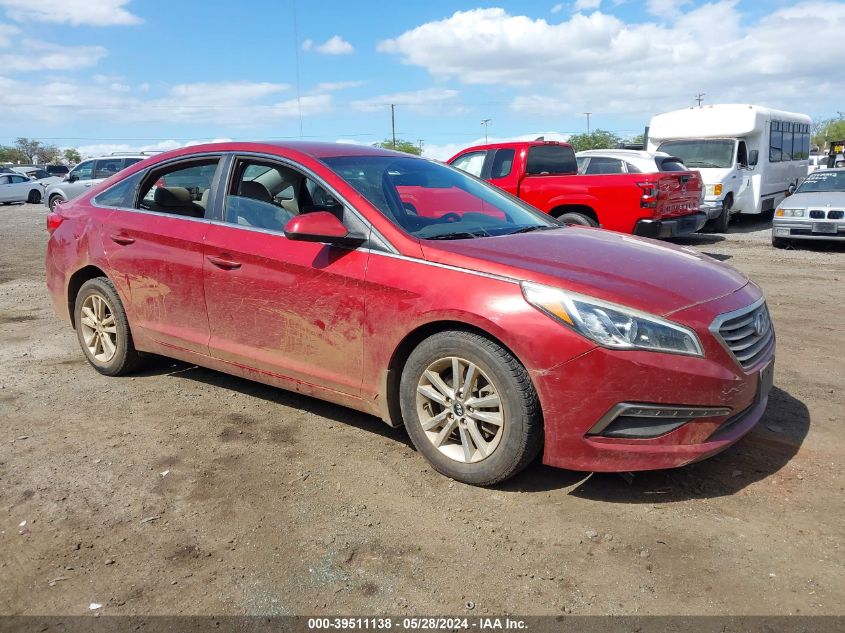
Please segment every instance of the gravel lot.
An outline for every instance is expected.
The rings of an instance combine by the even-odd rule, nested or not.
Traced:
[[[843,470],[845,247],[819,245],[807,250],[773,250],[766,225],[744,221],[727,235],[699,235],[682,242],[744,270],[764,288],[780,338],[775,386],[765,418],[741,443],[714,459],[679,470],[640,474],[633,479],[556,470],[537,464],[501,488],[479,489],[452,482],[429,469],[402,432],[356,412],[192,366],[158,360],[134,377],[116,379],[99,376],[85,363],[73,332],[53,314],[43,280],[46,208],[39,205],[0,206],[0,611],[4,614],[84,614],[97,602],[104,614],[502,614],[845,614],[845,476]]]

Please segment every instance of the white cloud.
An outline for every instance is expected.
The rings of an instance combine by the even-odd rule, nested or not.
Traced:
[[[332,95],[323,93],[303,96],[299,101],[295,98],[279,100],[278,95],[289,88],[284,84],[233,82],[179,84],[171,87],[163,96],[149,97],[143,91],[118,82],[109,83],[62,81],[26,82],[0,76],[0,109],[7,120],[59,122],[69,122],[94,115],[123,123],[177,123],[181,122],[200,123],[246,128],[299,116],[300,108],[304,117],[326,113],[333,108]]]
[[[468,147],[485,144],[485,139],[483,136],[470,141],[455,142],[443,144],[436,144],[426,143],[423,147],[422,155],[427,158],[431,158],[442,161],[446,161],[453,156],[459,151]],[[503,137],[488,137],[486,143],[500,143],[518,141],[533,141],[542,136],[546,141],[567,141],[571,135],[557,132],[534,132],[515,136]]]
[[[13,39],[21,30],[16,27],[8,24],[0,23],[0,48],[8,47],[12,45]]]
[[[5,45],[0,31],[0,71],[7,73],[13,73],[29,71],[62,71],[73,70],[94,65],[107,54],[106,49],[100,46],[64,46],[25,38],[16,44],[13,50],[10,44]]]
[[[594,10],[599,8],[602,0],[576,0],[573,9],[575,11]]]
[[[340,81],[338,82],[327,82],[318,84],[316,91],[325,91],[330,92],[360,87],[366,83],[363,81]]]
[[[565,9],[567,5],[566,3],[557,3],[552,7],[551,12],[552,14],[558,13]]]
[[[451,101],[458,95],[458,91],[451,89],[431,88],[421,90],[395,93],[376,96],[370,98],[353,101],[351,105],[354,109],[364,112],[373,112],[387,108],[391,103],[421,113],[431,112],[432,106]]]
[[[662,24],[638,21],[629,23],[604,12],[576,13],[556,24],[495,8],[458,11],[448,18],[423,24],[377,45],[380,51],[399,56],[405,64],[422,67],[439,80],[456,79],[467,84],[506,85],[527,88],[524,95],[515,95],[511,107],[518,112],[578,115],[584,111],[618,113],[645,118],[655,113],[690,104],[696,92],[706,92],[710,102],[760,103],[796,110],[834,111],[838,106],[836,91],[830,78],[841,75],[841,61],[835,56],[819,56],[812,46],[786,46],[785,42],[840,41],[845,33],[845,3],[820,0],[808,0],[770,12],[754,21],[742,13],[736,0],[718,0],[692,8],[676,1],[653,8],[680,11]]]
[[[87,158],[108,155],[115,152],[160,152],[167,151],[179,148],[209,143],[230,142],[231,138],[215,138],[213,139],[204,139],[190,140],[186,142],[171,139],[155,143],[145,144],[109,143],[90,144],[79,146],[77,150],[83,158]]]
[[[354,53],[354,47],[339,35],[335,35],[322,44],[317,44],[311,39],[307,39],[303,41],[302,46],[303,50],[308,51],[314,51],[325,54],[332,55],[342,55]]]
[[[17,21],[32,21],[56,23],[66,23],[76,26],[80,25],[101,26],[139,24],[142,20],[124,8],[131,0],[0,0],[0,7],[4,8],[9,17]]]
[[[666,18],[671,18],[680,14],[683,6],[689,4],[691,0],[647,0],[646,7],[648,12],[656,16]]]

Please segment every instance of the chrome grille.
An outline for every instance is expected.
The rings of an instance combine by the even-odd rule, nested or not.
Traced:
[[[745,308],[719,316],[711,328],[714,333],[742,367],[747,369],[753,366],[770,348],[774,341],[774,331],[765,301],[761,300]]]

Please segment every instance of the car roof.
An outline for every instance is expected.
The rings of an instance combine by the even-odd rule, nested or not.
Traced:
[[[576,153],[577,157],[602,156],[609,156],[621,158],[635,157],[637,158],[650,159],[658,157],[666,158],[673,157],[665,152],[652,152],[644,150],[610,149],[598,149],[596,150],[586,150]]]
[[[285,153],[294,153],[308,156],[315,159],[334,157],[357,156],[387,156],[413,158],[420,158],[411,154],[364,145],[345,143],[317,142],[305,141],[229,141],[197,145],[176,149],[152,156],[157,160],[165,158],[212,152],[235,152],[242,151],[265,152],[274,148],[281,150]]]

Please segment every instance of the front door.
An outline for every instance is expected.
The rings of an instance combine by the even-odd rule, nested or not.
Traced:
[[[209,345],[211,354],[227,362],[266,372],[285,379],[351,395],[360,394],[365,275],[368,252],[288,239],[282,233],[286,222],[296,214],[328,209],[348,223],[350,211],[342,207],[320,185],[297,170],[268,159],[236,158],[225,194],[222,223],[212,225],[206,237],[204,279],[211,335]]]

